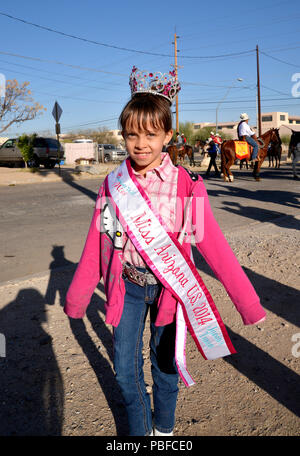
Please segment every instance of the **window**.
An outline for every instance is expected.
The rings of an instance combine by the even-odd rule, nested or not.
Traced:
[[[116,146],[111,144],[104,144],[103,146],[105,150],[112,150],[116,149]]]
[[[300,120],[296,120],[296,124],[300,124]]]
[[[36,138],[34,141],[33,145],[35,146],[33,147],[40,147],[38,148],[45,147],[46,147],[45,142],[46,141],[42,138]]]
[[[293,124],[293,120],[289,119],[289,124]]]
[[[56,148],[57,149],[59,145],[58,141],[56,139],[48,138],[45,141],[47,146],[50,148],[54,148],[54,149]]]
[[[272,115],[270,116],[262,116],[262,122],[271,122],[272,120]]]
[[[16,141],[12,139],[7,141],[6,142],[4,145],[5,148],[10,148],[14,147],[15,142]]]
[[[285,121],[285,115],[280,115],[280,121]]]
[[[194,125],[194,129],[200,129],[200,125]]]

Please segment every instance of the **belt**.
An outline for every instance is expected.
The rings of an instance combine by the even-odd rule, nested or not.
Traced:
[[[123,270],[122,272],[124,276],[128,278],[128,280],[141,286],[143,286],[147,284],[151,285],[158,284],[159,282],[151,271],[147,270],[144,272],[138,271],[138,269],[132,265],[128,264],[130,263],[125,263],[123,266]]]

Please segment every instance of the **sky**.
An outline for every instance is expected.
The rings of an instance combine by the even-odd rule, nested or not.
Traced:
[[[11,0],[0,5],[0,72],[7,80],[16,79],[21,83],[27,80],[34,99],[46,108],[43,114],[31,121],[12,126],[1,134],[11,138],[24,133],[55,134],[55,122],[51,113],[56,100],[63,110],[60,120],[61,133],[66,133],[98,128],[117,129],[119,113],[130,97],[129,76],[133,65],[143,70],[167,72],[174,68],[174,38],[176,33],[178,50],[178,77],[182,88],[178,97],[180,122],[215,122],[218,111],[218,122],[237,121],[241,112],[247,112],[250,117],[250,124],[256,124],[257,68],[256,61],[256,45],[259,51],[261,95],[261,112],[281,111],[300,116],[300,65],[300,0],[253,0],[249,2],[216,0],[212,3],[199,1],[145,2],[134,0],[120,0],[108,1],[96,0],[74,1],[66,0],[42,2],[35,0]]]

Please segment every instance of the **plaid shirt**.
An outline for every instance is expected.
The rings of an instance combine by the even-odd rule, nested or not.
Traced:
[[[174,231],[176,216],[176,208],[177,186],[178,170],[172,163],[168,153],[162,153],[162,163],[158,167],[148,171],[147,172],[145,177],[134,170],[133,171],[138,181],[151,200],[151,202],[169,228],[172,233]],[[146,267],[146,265],[128,236],[125,234],[123,247],[124,257],[124,262],[127,262],[137,267]]]

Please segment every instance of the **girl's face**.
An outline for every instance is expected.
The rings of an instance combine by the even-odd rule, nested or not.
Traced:
[[[173,131],[166,132],[161,128],[154,127],[149,121],[147,124],[146,129],[140,129],[136,123],[132,122],[131,123],[130,127],[125,129],[124,136],[126,148],[129,155],[133,162],[134,169],[141,174],[145,174],[149,170],[159,166],[161,162],[161,154],[163,146],[168,144],[172,137]]]

